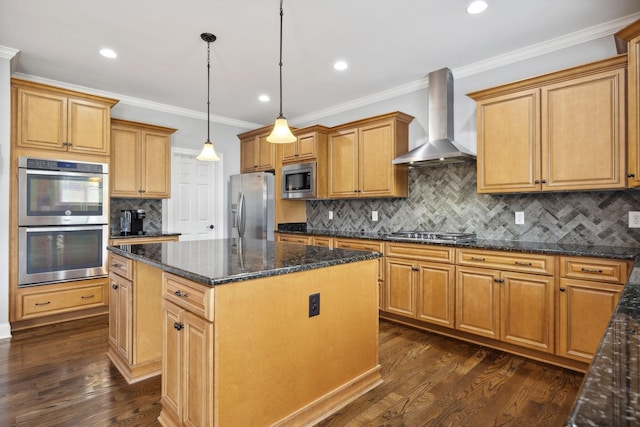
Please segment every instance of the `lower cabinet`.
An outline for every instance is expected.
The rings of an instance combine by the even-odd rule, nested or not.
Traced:
[[[214,335],[213,322],[208,321],[164,299],[163,304],[163,335],[165,344],[163,354],[162,394],[161,399],[163,420],[171,422],[164,425],[207,426],[213,425],[213,375],[201,375],[201,373],[213,372],[213,339]]]
[[[110,345],[128,364],[132,363],[132,353],[131,349],[132,343],[132,299],[131,290],[132,286],[131,281],[112,272],[109,274],[110,286],[109,328],[109,337]]]

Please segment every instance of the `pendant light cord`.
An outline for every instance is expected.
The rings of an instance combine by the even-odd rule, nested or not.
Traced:
[[[280,109],[278,118],[284,118],[282,110],[283,110],[282,105],[282,70],[283,64],[282,60],[283,32],[283,0],[280,0],[280,54],[279,63],[280,85]]]
[[[207,100],[207,142],[210,142],[210,43],[208,40],[207,45],[207,95],[208,93]]]

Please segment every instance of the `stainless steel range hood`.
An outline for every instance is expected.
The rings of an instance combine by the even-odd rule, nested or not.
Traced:
[[[412,166],[435,166],[445,164],[474,161],[476,156],[467,149],[457,144],[453,139],[453,77],[450,69],[445,68],[429,73],[428,78],[429,84],[428,88],[429,122],[429,141],[394,159],[392,164],[408,164]]]

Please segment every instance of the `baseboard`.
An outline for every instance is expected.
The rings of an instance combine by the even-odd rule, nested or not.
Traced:
[[[9,322],[0,324],[0,339],[10,338],[11,336],[11,326]]]

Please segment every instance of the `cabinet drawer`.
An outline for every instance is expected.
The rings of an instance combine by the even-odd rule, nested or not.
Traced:
[[[214,321],[214,296],[213,287],[199,284],[169,273],[163,273],[163,297],[181,307],[193,313],[210,321]]]
[[[310,244],[309,240],[310,240],[308,236],[300,235],[288,235],[278,234],[278,236],[277,240],[281,242],[295,243],[302,244]]]
[[[75,285],[66,289],[28,293],[21,295],[22,318],[24,319],[67,312],[82,309],[108,305],[108,298],[106,295],[106,280],[101,284],[94,283],[90,285],[82,286]]]
[[[384,243],[379,241],[371,240],[349,239],[340,239],[336,238],[334,244],[335,249],[336,248],[368,251],[383,252],[384,250]]]
[[[385,256],[407,258],[414,260],[442,262],[447,263],[454,263],[454,248],[447,247],[420,245],[422,244],[390,243],[386,243]]]
[[[332,246],[332,238],[330,237],[322,237],[324,236],[318,237],[317,236],[311,238],[311,244],[317,246],[329,247],[330,249]]]
[[[468,249],[457,249],[457,264],[461,265],[500,269],[503,270],[550,275],[554,275],[554,257],[542,255],[524,253],[488,251]]]
[[[109,270],[111,272],[113,272],[129,280],[133,280],[133,262],[129,259],[116,254],[110,253]]]
[[[562,277],[583,279],[621,283],[625,282],[629,274],[628,267],[628,263],[625,261],[594,258],[572,257],[560,257],[560,272]]]

